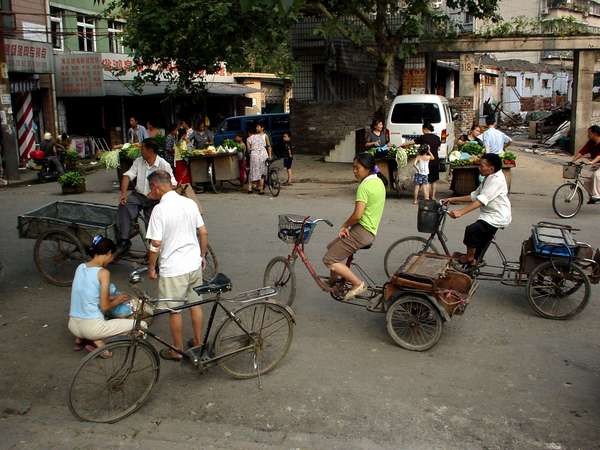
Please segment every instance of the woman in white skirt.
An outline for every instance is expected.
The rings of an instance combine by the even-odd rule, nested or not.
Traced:
[[[271,156],[271,146],[269,138],[264,131],[264,125],[259,122],[256,126],[256,133],[248,137],[247,144],[248,150],[250,154],[250,164],[248,188],[248,192],[250,195],[253,191],[253,186],[258,188],[259,194],[264,195],[264,179],[267,174],[266,162]]]

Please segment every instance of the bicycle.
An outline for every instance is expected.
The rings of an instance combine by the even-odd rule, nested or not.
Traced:
[[[194,288],[199,295],[214,294],[211,298],[192,302],[172,308],[159,309],[150,314],[145,313],[147,305],[165,301],[185,301],[174,299],[151,299],[147,294],[136,287],[147,268],[134,270],[130,275],[129,280],[133,290],[140,300],[134,315],[134,327],[130,334],[108,340],[105,346],[97,349],[83,359],[73,375],[67,394],[67,402],[70,412],[80,420],[101,423],[114,423],[134,413],[144,405],[159,378],[160,370],[160,359],[157,351],[147,338],[151,338],[182,356],[182,362],[190,362],[199,372],[217,364],[233,378],[244,379],[258,377],[258,386],[262,388],[261,376],[274,369],[282,360],[289,350],[293,336],[294,315],[291,309],[272,301],[277,292],[271,286],[241,293],[231,298],[222,298],[222,294],[231,290],[232,286],[229,278],[220,273],[210,281]],[[183,352],[173,347],[144,326],[142,321],[170,313],[209,303],[213,304],[202,344]],[[227,315],[211,338],[211,332],[216,313],[219,308]],[[243,305],[234,310],[228,309],[223,302],[228,302]]]
[[[581,180],[581,173],[585,165],[569,162],[563,166],[563,178],[569,180],[557,188],[553,195],[552,204],[554,212],[561,218],[571,218],[578,214],[582,206],[584,198],[584,192],[587,192],[590,198],[592,197],[585,185]]]
[[[352,286],[340,277],[331,281],[329,276],[319,276],[304,252],[304,245],[308,243],[317,224],[323,222],[333,228],[333,223],[326,219],[314,219],[309,216],[287,215],[280,215],[278,237],[284,242],[294,244],[291,253],[285,257],[279,256],[272,259],[266,267],[262,285],[275,287],[278,291],[280,297],[289,307],[294,303],[296,288],[296,277],[294,271],[295,262],[299,257],[319,287],[324,291],[330,294],[336,301],[343,301],[344,297]],[[344,303],[365,306],[359,300],[366,300],[370,302],[378,297],[383,292],[383,287],[376,284],[366,271],[354,261],[354,256],[352,255],[346,260],[346,266],[354,268],[367,283],[367,291],[363,294],[356,297],[357,301],[344,301]],[[375,312],[383,312],[381,299],[375,304],[368,305],[368,309]],[[370,245],[360,250],[370,249]]]
[[[497,281],[506,286],[520,286],[525,285],[530,306],[539,316],[550,319],[569,319],[580,313],[588,303],[591,295],[591,285],[600,282],[600,252],[584,242],[578,242],[573,239],[573,233],[579,230],[568,226],[545,222],[540,222],[533,226],[531,237],[522,243],[521,254],[518,261],[509,261],[494,238],[484,249],[473,265],[465,265],[458,263],[450,252],[444,230],[448,209],[448,205],[438,204],[431,212],[438,216],[429,224],[420,224],[420,216],[418,220],[418,231],[429,233],[429,237],[413,236],[403,238],[393,243],[388,249],[384,257],[384,270],[389,277],[405,264],[408,255],[434,254],[449,258],[451,267],[455,270],[461,272],[478,281]],[[483,258],[490,247],[494,247],[501,265],[486,264]],[[437,237],[442,247],[442,252],[433,242]],[[422,205],[426,202],[421,202],[419,206],[421,214]]]
[[[276,159],[267,159],[265,163],[267,168],[267,175],[265,179],[265,186],[267,186],[270,192],[273,197],[277,197],[279,195],[281,188],[281,183],[279,179],[279,168],[273,167],[273,163],[279,159],[275,158]]]

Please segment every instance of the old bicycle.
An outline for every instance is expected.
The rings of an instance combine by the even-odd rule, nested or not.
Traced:
[[[498,281],[507,286],[525,286],[529,303],[533,310],[542,317],[552,319],[568,319],[580,313],[586,307],[591,295],[591,283],[596,284],[600,281],[600,252],[584,242],[579,242],[574,239],[574,233],[579,230],[569,226],[545,222],[540,222],[532,227],[531,236],[522,243],[521,253],[518,261],[509,261],[494,239],[482,253],[474,265],[464,266],[454,263],[443,231],[448,211],[447,207],[434,201],[420,202],[418,226],[420,232],[429,233],[429,237],[413,236],[403,238],[393,243],[386,252],[384,259],[385,272],[390,276],[405,263],[407,255],[436,254],[448,258],[454,268],[480,281]],[[495,249],[501,264],[497,265],[486,264],[484,257],[490,246]],[[442,247],[442,252],[433,241],[437,238]]]
[[[224,274],[219,274],[212,280],[193,289],[199,294],[214,294],[211,298],[183,304],[171,309],[160,309],[148,315],[146,305],[160,305],[160,299],[152,299],[134,285],[141,281],[141,274],[148,269],[142,268],[131,273],[130,282],[133,290],[140,300],[139,305],[134,314],[135,324],[132,332],[127,336],[114,338],[84,358],[75,372],[68,389],[67,402],[71,413],[80,420],[104,423],[114,423],[137,411],[146,402],[159,377],[161,360],[149,337],[181,355],[184,361],[201,371],[211,366],[218,365],[234,378],[243,379],[258,377],[260,387],[260,376],[274,369],[287,354],[293,337],[294,316],[291,309],[274,302],[271,298],[277,294],[275,288],[267,287],[241,293],[234,297],[226,298],[221,295],[231,290],[231,281]],[[173,347],[144,326],[146,320],[176,311],[213,303],[202,345],[183,352]],[[212,336],[211,332],[218,309],[227,315]],[[226,303],[233,304],[233,309],[226,307]],[[163,299],[172,302],[179,299]]]
[[[267,265],[264,276],[264,285],[274,286],[278,291],[281,300],[291,306],[295,298],[296,289],[295,263],[299,257],[319,287],[337,301],[347,304],[364,307],[371,312],[385,313],[387,331],[396,344],[408,350],[419,351],[427,350],[434,346],[440,339],[444,322],[449,320],[455,314],[462,314],[478,285],[468,276],[450,269],[447,258],[420,256],[408,261],[404,270],[399,272],[383,285],[375,283],[370,275],[350,256],[346,262],[347,266],[357,271],[367,284],[367,291],[349,301],[342,300],[351,286],[341,278],[332,279],[328,276],[319,276],[304,252],[304,245],[308,243],[317,224],[322,222],[334,226],[329,220],[295,215],[280,215],[278,237],[284,242],[294,244],[291,253],[285,257],[275,257]],[[429,280],[443,275],[446,281],[431,289]]]
[[[553,210],[560,218],[571,218],[577,215],[581,209],[584,199],[584,191],[591,199],[591,196],[582,180],[582,172],[585,164],[569,162],[563,166],[563,178],[568,181],[558,187],[554,193],[552,201]]]

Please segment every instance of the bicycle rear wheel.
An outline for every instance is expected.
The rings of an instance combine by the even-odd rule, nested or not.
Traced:
[[[409,255],[427,251],[438,254],[440,253],[436,245],[432,242],[426,249],[427,239],[419,236],[409,236],[401,239],[393,243],[386,252],[384,258],[384,266],[385,272],[388,278],[395,273],[395,271],[403,265]]]
[[[271,169],[269,172],[269,181],[268,185],[269,189],[270,192],[273,197],[277,197],[279,195],[281,188],[281,184],[278,175],[278,171],[275,169]]]
[[[159,377],[160,367],[159,359],[153,347],[145,341],[134,341],[128,339],[109,343],[104,347],[96,350],[84,358],[76,370],[69,387],[67,401],[69,409],[74,416],[80,420],[101,423],[114,423],[128,416],[138,410],[146,401]]]
[[[286,309],[280,305],[273,303],[262,301],[242,307],[234,312],[235,319],[228,317],[219,328],[215,336],[214,343],[215,354],[217,357],[230,353],[234,354],[219,361],[220,368],[235,378],[242,379],[252,378],[267,373],[276,367],[288,352],[293,336],[293,320]]]
[[[268,264],[265,270],[263,281],[263,286],[271,286],[277,289],[281,302],[290,306],[293,304],[295,298],[296,288],[296,280],[292,265],[290,263],[285,257],[274,257]]]
[[[554,212],[561,218],[572,218],[579,212],[583,203],[583,193],[576,183],[567,182],[557,188],[553,196],[552,203]]]

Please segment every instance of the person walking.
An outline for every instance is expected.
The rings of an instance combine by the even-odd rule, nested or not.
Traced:
[[[512,139],[504,133],[496,128],[496,121],[495,116],[491,115],[486,118],[486,124],[489,128],[481,135],[481,139],[486,149],[486,153],[500,154],[512,143]]]
[[[292,143],[291,132],[284,132],[282,137],[283,141],[284,153],[284,166],[287,171],[287,181],[282,185],[288,186],[292,185],[293,180],[292,176],[293,154],[294,152]]]
[[[208,233],[197,204],[192,200],[178,194],[173,190],[170,173],[159,169],[150,175],[148,180],[153,197],[161,200],[152,212],[146,238],[150,240],[148,271],[149,278],[154,280],[158,278],[159,299],[181,299],[182,301],[165,301],[158,304],[172,309],[199,298],[192,288],[203,284],[202,269],[205,265],[205,258],[208,248]],[[169,322],[174,347],[183,352],[183,321],[180,313],[175,311],[170,313]],[[198,347],[202,341],[202,328],[203,314],[200,306],[190,308],[193,331],[193,339],[188,343],[190,347]],[[181,355],[167,348],[160,351],[160,357],[168,360],[181,361]],[[160,276],[158,276],[156,268],[159,260]]]
[[[253,185],[258,188],[259,195],[264,195],[264,179],[267,174],[266,160],[271,158],[271,145],[268,137],[264,131],[264,125],[260,121],[256,126],[256,133],[248,137],[247,143],[250,156],[250,167],[248,189],[250,195],[253,191]]]
[[[119,205],[117,213],[117,221],[120,239],[118,243],[117,254],[125,254],[131,246],[131,238],[134,227],[133,223],[142,211],[144,212],[143,219],[147,225],[152,210],[159,200],[150,195],[150,188],[147,178],[150,173],[160,169],[168,172],[171,176],[172,185],[177,185],[170,164],[158,155],[159,145],[152,139],[147,139],[142,142],[141,156],[136,159],[129,170],[122,176]],[[128,196],[128,189],[130,182],[135,180],[135,190]]]
[[[429,162],[429,172],[428,176],[429,192],[429,197],[434,200],[436,199],[437,189],[437,183],[440,177],[439,150],[441,143],[441,139],[434,132],[434,126],[430,123],[424,123],[422,127],[422,136],[419,137],[414,141],[418,144],[423,144],[428,146],[430,152],[433,157]]]
[[[432,154],[428,145],[424,144],[420,146],[420,148],[413,164],[417,173],[414,174],[414,199],[413,204],[417,205],[418,201],[419,192],[421,189],[425,200],[429,200],[429,185],[430,163],[434,158],[433,154]]]
[[[141,143],[149,137],[148,132],[144,126],[139,124],[136,118],[133,116],[129,118],[130,127],[128,133],[128,142],[133,144],[134,143]]]

